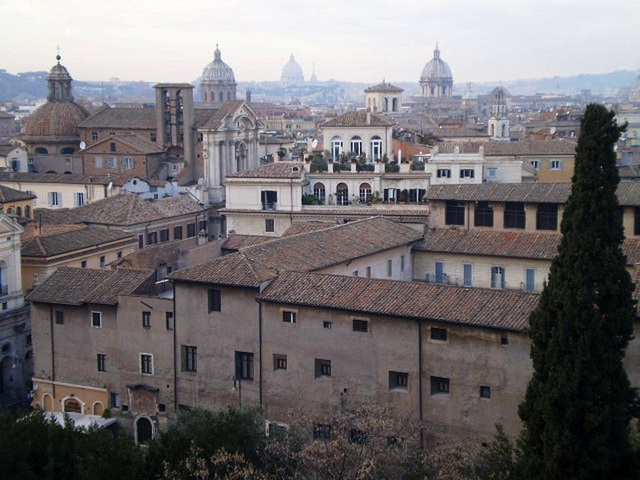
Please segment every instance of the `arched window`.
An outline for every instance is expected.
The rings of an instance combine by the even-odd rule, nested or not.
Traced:
[[[27,218],[31,218],[31,207],[27,205],[26,207],[25,205],[25,217]]]
[[[44,411],[48,411],[48,412],[52,411],[53,404],[53,400],[51,395],[49,394],[44,394],[42,398],[42,407]]]
[[[332,158],[334,162],[339,161],[341,153],[342,153],[343,143],[341,138],[339,137],[333,137],[331,141],[331,152]]]
[[[430,92],[431,96],[434,96],[435,92],[435,87],[431,86],[430,88]]]
[[[492,136],[492,138],[495,134],[495,126],[496,125],[492,124],[490,126],[490,136]]]
[[[372,196],[371,185],[368,183],[362,183],[360,186],[359,190],[359,194],[360,202],[365,203],[369,202],[370,201]]]
[[[325,203],[326,196],[326,192],[324,184],[320,182],[319,182],[314,185],[313,189],[314,195],[317,200],[323,204]]]
[[[385,97],[383,100],[383,112],[387,112],[389,111],[388,98]]]
[[[22,209],[19,205],[17,208],[16,206],[16,215],[19,217],[23,216],[22,215]]]
[[[68,148],[62,148],[61,150],[61,154],[64,154],[69,155],[74,153],[74,148],[66,147]]]
[[[397,112],[398,110],[398,98],[393,98],[392,101],[392,110],[393,112]]]
[[[39,147],[41,148],[36,148],[35,153],[38,154],[48,154],[48,150],[45,148]]]
[[[144,444],[151,440],[153,436],[153,427],[151,422],[148,418],[144,417],[140,417],[136,422],[136,440],[138,444]]]
[[[503,124],[501,126],[501,136],[502,138],[506,137],[506,126],[507,125]]]
[[[378,136],[374,136],[371,140],[371,158],[373,161],[380,160],[382,156],[382,141],[380,137]]]
[[[207,102],[207,92],[205,91],[203,91],[203,95],[204,99],[203,97],[204,102]]]
[[[221,104],[224,100],[223,92],[219,92],[219,101]]]
[[[64,401],[63,410],[64,412],[81,413],[82,413],[82,407],[79,401],[74,398],[70,398]]]
[[[231,92],[228,92],[227,95],[227,100],[230,101],[231,99]]]
[[[360,156],[362,153],[362,141],[360,137],[359,136],[355,136],[351,138],[350,143],[350,152],[356,155],[356,156]]]
[[[102,403],[97,401],[93,404],[93,415],[97,415],[101,416],[104,412],[104,407]]]
[[[347,184],[343,183],[339,183],[336,188],[336,201],[337,205],[348,205],[349,201],[349,195],[348,188]]]

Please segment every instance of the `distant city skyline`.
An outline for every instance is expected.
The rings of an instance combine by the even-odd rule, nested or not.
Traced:
[[[388,0],[352,0],[348,2],[297,0],[281,0],[272,4],[251,0],[229,4],[214,0],[189,0],[179,5],[167,0],[113,0],[109,2],[70,0],[51,2],[44,0],[0,1],[0,12],[5,26],[0,33],[0,67],[11,73],[47,70],[54,64],[58,45],[63,63],[77,81],[106,81],[113,77],[126,81],[190,82],[200,76],[219,43],[223,61],[233,68],[237,82],[279,81],[282,69],[292,52],[309,80],[314,67],[319,81],[334,80],[375,84],[384,79],[391,82],[418,82],[422,69],[439,43],[442,58],[450,65],[455,83],[508,81],[519,79],[604,73],[619,70],[638,70],[640,63],[634,53],[640,51],[640,35],[636,34],[640,16],[635,0],[558,0],[473,2],[469,0],[405,0],[399,3]]]

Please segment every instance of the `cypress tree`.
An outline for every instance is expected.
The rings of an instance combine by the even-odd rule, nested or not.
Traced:
[[[619,179],[613,146],[626,126],[618,126],[611,111],[599,104],[590,104],[586,109],[577,146],[571,194],[565,209],[561,225],[563,237],[538,306],[531,314],[528,332],[532,342],[531,355],[534,371],[519,411],[524,427],[519,440],[519,476],[523,479],[557,480],[590,479],[636,479],[636,464],[629,440],[631,413],[636,398],[623,367],[624,352],[633,334],[633,322],[636,315],[632,280],[625,268],[626,260],[621,248],[624,235],[616,194]]]

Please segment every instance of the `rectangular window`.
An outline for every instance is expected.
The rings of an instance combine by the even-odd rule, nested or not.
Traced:
[[[143,311],[142,314],[142,324],[143,328],[150,329],[151,327],[151,312],[149,311]]]
[[[526,222],[524,204],[520,202],[506,202],[505,206],[504,215],[504,228],[511,228],[524,229]]]
[[[537,209],[536,220],[536,230],[550,230],[554,231],[557,230],[558,218],[558,204],[539,204]]]
[[[157,244],[158,242],[158,237],[157,232],[149,232],[147,238],[147,244],[150,245]]]
[[[121,259],[123,257],[123,253],[122,251],[118,251],[117,254],[117,259]]]
[[[103,372],[106,371],[106,355],[104,354],[99,354],[101,353],[97,354],[97,368],[99,372]]]
[[[221,311],[221,290],[217,289],[208,289],[208,311],[210,312],[214,311],[219,312]]]
[[[265,219],[265,232],[275,232],[275,220],[273,219]]]
[[[162,229],[160,232],[160,240],[161,242],[165,242],[169,241],[169,229]]]
[[[92,327],[97,328],[102,328],[102,313],[97,311],[92,311],[91,314],[91,322]]]
[[[408,386],[408,373],[402,372],[389,371],[389,389],[394,389],[399,388],[406,389]]]
[[[368,332],[368,322],[367,320],[359,319],[354,319],[353,322],[353,331],[356,332],[361,332],[365,333]]]
[[[175,227],[174,228],[174,240],[178,240],[183,238],[182,235],[182,226],[177,226]]]
[[[640,207],[635,207],[634,218],[634,235],[640,235]]]
[[[330,321],[323,321],[323,328],[327,329],[331,329],[332,327],[332,322]]]
[[[173,312],[166,312],[165,316],[166,324],[166,329],[169,330],[173,330],[174,328],[174,316]]]
[[[435,282],[440,284],[445,283],[446,275],[444,272],[444,263],[436,260],[435,265]]]
[[[443,341],[447,341],[448,339],[448,330],[445,328],[431,327],[430,334],[431,341],[432,340]]]
[[[550,165],[550,169],[553,170],[561,170],[562,168],[562,161],[560,160],[551,160]]]
[[[32,336],[31,334],[27,334],[25,337],[25,345],[27,346],[31,346],[32,344]]]
[[[262,191],[261,194],[262,210],[276,210],[277,204],[277,191]]]
[[[531,269],[527,268],[525,271],[525,281],[524,286],[526,291],[532,292],[535,291],[535,269]]]
[[[506,280],[505,267],[493,266],[491,269],[491,287],[495,288],[506,289]]]
[[[110,143],[110,152],[116,152],[116,144],[114,143]]]
[[[491,397],[491,388],[488,386],[480,386],[480,398],[487,398],[487,399]]]
[[[59,325],[65,324],[64,323],[64,312],[59,310],[54,312],[55,319],[55,323]]]
[[[91,137],[92,141],[97,141],[99,139],[99,135],[97,131],[93,131],[92,133],[91,131]]]
[[[138,234],[138,248],[141,249],[143,248],[144,244],[144,237],[141,233],[139,236]]]
[[[431,395],[442,394],[448,394],[450,390],[450,379],[447,378],[431,376],[430,378],[431,388]]]
[[[236,379],[247,380],[253,380],[253,353],[235,351],[235,371]]]
[[[140,371],[142,374],[153,375],[153,356],[150,354],[140,354]]]
[[[497,177],[497,168],[488,168],[487,171],[487,177],[492,179]]]
[[[387,277],[391,277],[392,275],[392,260],[387,260]]]
[[[445,221],[446,225],[464,225],[465,219],[465,208],[463,202],[453,201],[446,201]]]
[[[540,167],[541,165],[539,160],[532,160],[531,159],[530,164],[535,170],[540,170]]]
[[[476,202],[475,211],[475,227],[493,227],[494,221],[493,213],[493,209],[488,202]]]
[[[474,178],[475,173],[473,169],[461,169],[460,172],[460,178]]]
[[[195,223],[189,223],[191,224],[187,224],[187,238],[192,238],[196,236],[196,227]]]
[[[103,157],[99,156],[96,156],[94,159],[94,164],[96,169],[100,169],[103,168]]]
[[[119,393],[111,392],[111,408],[120,408],[121,406],[121,400],[120,395]]]
[[[287,368],[287,355],[279,354],[274,354],[273,357],[273,365],[274,370],[286,370]]]
[[[150,133],[150,140],[151,142],[155,142],[157,141],[157,137],[156,133]]]
[[[49,206],[60,206],[62,202],[61,201],[61,193],[59,192],[49,192],[48,195],[48,200]]]
[[[118,158],[116,157],[109,157],[109,168],[113,169],[117,169],[118,167]]]
[[[123,157],[122,160],[122,168],[126,170],[133,169],[135,164],[134,161],[134,159],[130,157]]]
[[[297,320],[297,315],[295,311],[286,311],[286,310],[282,312],[282,322],[285,323],[291,324],[295,324]]]
[[[449,169],[438,169],[437,172],[437,178],[451,178],[451,170]]]
[[[99,264],[100,268],[104,268],[106,265],[106,257],[104,256],[100,256],[99,259]]]
[[[197,346],[191,346],[181,345],[182,355],[182,371],[189,372],[197,372]]]
[[[401,272],[404,272],[405,270],[405,256],[403,255],[401,255],[400,260],[400,268]]]
[[[371,267],[367,266],[369,267],[366,267],[366,277],[370,278],[371,276]]]
[[[473,283],[472,279],[473,277],[473,265],[471,264],[464,264],[463,267],[463,286],[467,287],[471,287]]]
[[[317,378],[325,376],[331,376],[331,360],[321,359],[315,359],[315,377]]]
[[[81,261],[81,268],[87,268],[88,265],[86,260],[82,260],[84,261]]]

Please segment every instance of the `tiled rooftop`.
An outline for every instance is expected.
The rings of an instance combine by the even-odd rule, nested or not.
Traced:
[[[361,110],[344,113],[320,125],[320,127],[357,127],[380,126],[388,127],[396,125],[395,123],[378,114]]]
[[[231,174],[227,175],[227,178],[272,178],[295,179],[302,178],[304,170],[304,163],[294,162],[278,161],[267,164],[255,169]]]
[[[185,269],[171,274],[170,278],[178,280],[236,285],[257,286],[264,281],[275,277],[282,270],[318,270],[389,249],[411,244],[423,237],[420,232],[382,217],[374,217],[368,219],[355,221],[321,230],[293,236],[278,238],[268,242],[244,248],[238,253],[215,259],[207,264]]]
[[[404,91],[403,89],[383,81],[383,82],[374,86],[366,88],[364,91],[367,93],[388,92],[391,93],[400,93]]]
[[[73,228],[63,232],[41,236],[32,236],[29,240],[23,241],[21,248],[21,253],[23,257],[38,257],[45,258],[72,252],[83,249],[104,245],[121,240],[129,239],[132,241],[136,240],[131,235],[115,229],[107,229],[96,227],[86,227],[81,229]]]
[[[42,183],[79,184],[92,184],[107,185],[111,182],[115,185],[121,186],[133,177],[126,175],[94,175],[72,174],[42,173],[12,172],[0,172],[0,182]]]
[[[35,199],[36,195],[20,191],[0,184],[0,203],[4,203],[20,201]]]
[[[154,278],[155,272],[151,270],[98,270],[79,268],[65,268],[58,268],[52,275],[26,297],[27,301],[34,302],[73,305],[92,304],[117,305],[117,296],[141,292],[147,281]]]
[[[105,108],[90,116],[83,121],[78,125],[81,128],[118,128],[145,129],[156,130],[156,125],[155,108],[130,108],[117,107],[113,108]]]
[[[503,156],[507,155],[511,156],[526,155],[568,155],[573,156],[576,152],[576,142],[568,139],[558,139],[554,140],[528,140],[512,142],[490,141],[486,143],[484,149],[485,156]]]
[[[275,238],[271,236],[251,235],[246,235],[230,234],[223,244],[221,248],[228,251],[237,251],[243,248],[271,241]]]
[[[271,302],[313,307],[337,309],[366,314],[381,315],[411,319],[421,319],[497,329],[521,331],[527,326],[529,315],[538,303],[539,295],[519,291],[456,287],[431,284],[352,277],[303,272],[284,272],[259,295],[259,301]]]

